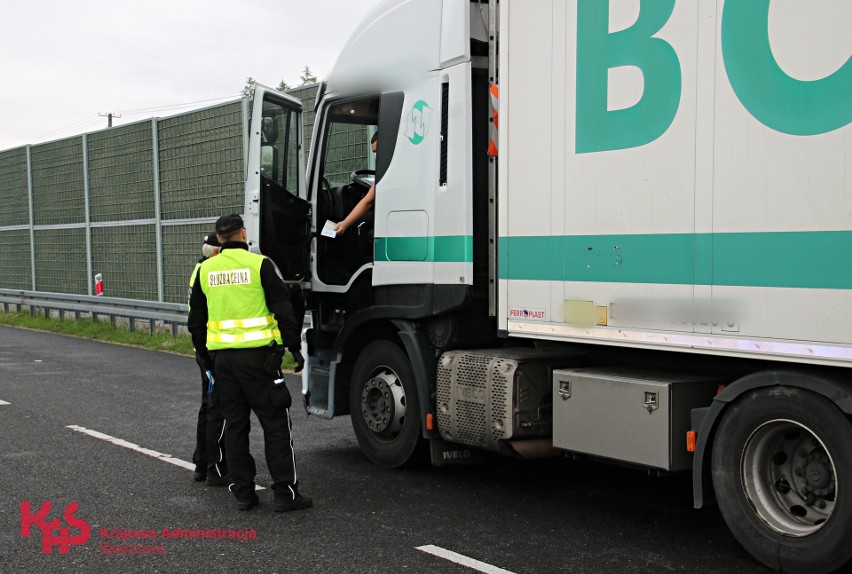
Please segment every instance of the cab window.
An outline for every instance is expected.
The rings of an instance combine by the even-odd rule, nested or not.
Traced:
[[[260,156],[261,176],[294,195],[298,195],[298,134],[297,115],[295,111],[285,108],[275,102],[264,100],[263,105],[263,113],[261,129],[261,151]]]

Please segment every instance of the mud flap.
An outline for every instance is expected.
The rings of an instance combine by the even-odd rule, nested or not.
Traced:
[[[461,445],[449,443],[438,437],[429,438],[431,462],[435,467],[477,464],[484,461],[484,452]]]

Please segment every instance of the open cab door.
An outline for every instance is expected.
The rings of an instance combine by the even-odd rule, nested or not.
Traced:
[[[286,282],[302,283],[308,279],[311,220],[311,208],[306,196],[302,125],[302,105],[298,99],[257,84],[251,110],[246,189],[246,220],[252,250],[266,255],[276,263]]]

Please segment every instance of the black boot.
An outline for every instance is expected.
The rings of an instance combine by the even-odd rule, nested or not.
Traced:
[[[237,498],[237,507],[239,511],[247,511],[259,506],[259,497],[254,493],[252,493],[251,496],[244,499]]]
[[[197,482],[205,481],[207,477],[206,466],[196,465],[193,475],[193,480]]]
[[[228,473],[227,466],[220,463],[209,465],[206,469],[206,486],[228,486],[232,482]]]
[[[278,488],[275,490],[273,508],[275,512],[284,512],[305,509],[312,507],[313,503],[311,498],[300,494],[296,487],[288,486],[289,487]]]
[[[239,488],[235,483],[231,483],[228,487],[228,489],[235,497],[237,501],[237,508],[241,511],[251,510],[259,505],[259,499],[256,493],[254,484],[252,482],[251,486]]]

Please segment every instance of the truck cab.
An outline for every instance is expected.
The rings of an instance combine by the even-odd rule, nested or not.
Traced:
[[[496,319],[489,311],[489,199],[488,121],[490,116],[487,21],[487,4],[460,2],[388,2],[378,5],[346,44],[332,72],[317,94],[313,144],[307,163],[305,189],[298,194],[282,194],[270,183],[260,194],[261,251],[272,255],[288,279],[303,282],[313,323],[307,333],[306,402],[309,412],[329,418],[353,412],[355,432],[371,460],[389,467],[406,463],[435,430],[427,427],[426,414],[431,415],[435,363],[442,350],[492,343],[496,336]],[[323,233],[327,223],[341,222],[375,184],[375,201],[369,213],[344,233],[333,237]],[[300,218],[307,214],[311,229],[304,234]],[[370,139],[378,132],[377,153],[370,152]],[[394,52],[383,47],[395,43],[406,49]]]

